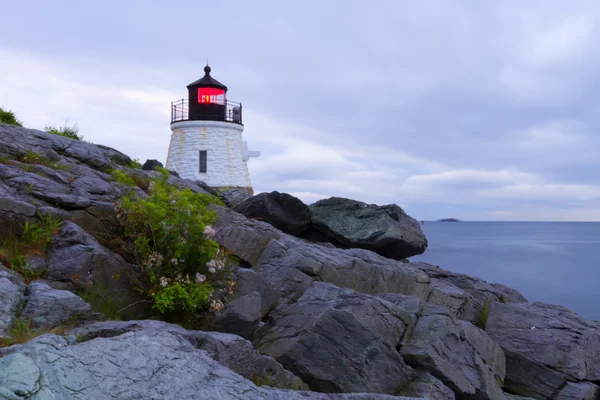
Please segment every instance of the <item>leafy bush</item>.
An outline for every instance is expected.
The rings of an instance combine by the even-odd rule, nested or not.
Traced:
[[[45,125],[45,129],[47,133],[53,134],[69,138],[76,140],[83,140],[83,136],[79,135],[79,129],[76,123],[75,125],[69,126],[65,123],[64,127],[57,127],[53,125]]]
[[[167,183],[169,177],[168,172],[161,171],[161,177],[150,183],[147,197],[139,198],[130,190],[120,201],[115,203],[115,211],[124,231],[125,238],[130,240],[133,245],[131,258],[141,267],[147,279],[140,280],[144,286],[142,290],[151,297],[154,303],[153,307],[161,313],[192,313],[209,309],[218,312],[223,306],[222,302],[215,298],[215,292],[220,289],[231,293],[235,284],[226,278],[231,261],[226,252],[211,238],[215,231],[209,226],[216,221],[217,214],[206,207],[220,201],[208,195],[195,193],[188,189],[180,189]],[[115,175],[125,183],[129,181],[118,173]]]
[[[11,111],[5,111],[4,109],[0,108],[0,123],[8,124],[17,126],[21,127],[23,126],[21,122],[17,119],[15,114]]]

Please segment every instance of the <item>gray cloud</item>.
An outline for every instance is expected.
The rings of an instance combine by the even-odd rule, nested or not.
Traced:
[[[0,44],[0,105],[15,109],[28,126],[42,128],[46,123],[77,122],[87,139],[119,148],[138,158],[165,158],[169,137],[169,101],[185,96],[185,85],[199,77],[207,57],[213,67],[213,75],[230,87],[230,98],[244,102],[247,141],[263,154],[249,163],[255,190],[286,190],[309,202],[333,194],[378,203],[396,202],[420,219],[454,216],[467,219],[600,219],[598,161],[600,111],[597,92],[600,55],[598,48],[600,6],[594,1],[481,2],[422,3],[349,1],[288,3],[282,2],[128,2],[105,1],[99,6],[60,1],[33,6],[20,1],[7,4],[0,36],[11,39]]]

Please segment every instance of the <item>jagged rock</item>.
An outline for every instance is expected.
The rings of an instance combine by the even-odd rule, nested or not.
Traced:
[[[9,332],[14,320],[15,314],[23,300],[26,286],[23,282],[22,279],[13,272],[1,265],[0,266],[0,338],[7,337],[9,336]]]
[[[507,359],[507,372],[505,388],[511,392],[536,398],[548,398],[563,390],[568,380],[581,381],[579,380],[596,381],[600,380],[600,333],[597,324],[586,321],[573,312],[561,306],[551,305],[536,302],[532,304],[524,303],[503,304],[495,302],[491,305],[486,327],[488,334],[504,349]]]
[[[20,317],[31,322],[33,328],[49,328],[58,326],[64,323],[78,319],[93,318],[93,314],[90,305],[76,295],[69,291],[53,289],[44,283],[32,282],[28,287],[27,303]]]
[[[149,159],[142,165],[141,169],[147,171],[154,171],[157,167],[162,168],[163,168],[163,164],[157,160],[155,159]]]
[[[104,293],[103,296],[107,296],[116,304],[121,304],[125,309],[122,315],[126,318],[142,318],[150,314],[149,303],[140,300],[148,300],[136,290],[135,278],[141,278],[139,267],[127,263],[121,256],[108,250],[102,246],[89,234],[77,225],[68,220],[62,224],[58,234],[54,236],[47,250],[47,269],[44,278],[65,282],[69,282],[80,288],[87,287],[87,290]]]
[[[439,380],[426,372],[420,372],[413,381],[410,382],[400,390],[399,395],[409,396],[422,398],[430,400],[455,400],[455,394]]]
[[[261,257],[253,268],[263,279],[272,288],[277,291],[282,302],[292,302],[298,300],[315,279],[297,269],[294,265],[289,265],[284,262],[279,262],[280,258],[285,257],[287,253],[287,248],[280,242],[276,240],[271,240],[262,253]]]
[[[463,274],[455,273],[427,263],[418,262],[408,264],[424,272],[431,278],[432,288],[429,295],[425,300],[431,303],[441,305],[452,309],[460,319],[466,320],[476,324],[485,323],[482,319],[489,310],[490,305],[495,302],[510,303],[528,302],[526,298],[517,291],[500,284],[490,284],[480,279]]]
[[[348,199],[333,197],[328,199],[318,201],[310,206],[313,226],[333,240],[347,247],[368,249],[387,257],[398,259],[410,257],[424,252],[427,247],[427,240],[416,220],[405,213],[401,208],[396,205],[376,206]]]
[[[246,189],[242,188],[232,188],[222,191],[220,194],[220,196],[228,207],[235,208],[239,204],[248,199],[252,197],[252,195]]]
[[[567,382],[566,386],[561,390],[555,398],[558,400],[596,400],[600,398],[600,387],[592,383],[588,382],[581,382],[577,383],[571,382]]]
[[[251,220],[236,212],[225,207],[217,206],[213,206],[219,217],[214,227],[216,231],[215,240],[221,245],[229,249],[239,258],[250,265],[254,265],[260,257],[260,255],[271,239],[279,239],[282,234],[269,224],[259,221]]]
[[[410,313],[384,300],[347,289],[342,289],[326,283],[314,282],[295,304],[280,306],[269,314],[268,322],[257,331],[256,349],[273,357],[289,370],[299,376],[313,390],[325,392],[354,392],[395,393],[413,377],[413,371],[404,362],[395,349],[406,329],[406,325],[410,322]]]
[[[68,342],[73,343],[79,343],[101,337],[107,338],[118,336],[130,332],[143,330],[147,332],[166,332],[182,336],[196,348],[207,351],[211,358],[228,368],[248,379],[264,378],[268,376],[272,382],[272,386],[282,388],[309,389],[298,377],[285,369],[271,357],[263,355],[254,349],[249,341],[231,334],[216,332],[207,332],[186,330],[177,325],[165,323],[160,321],[143,320],[141,321],[110,321],[94,323],[74,329],[69,334]]]
[[[118,255],[109,251],[103,247],[90,235],[77,225],[69,221],[64,221],[57,235],[53,237],[47,251],[47,262],[48,270],[45,277],[60,281],[90,282],[99,280],[104,284],[110,284],[114,275],[122,273],[125,268],[129,268],[128,264]]]
[[[319,400],[366,399],[403,399],[390,396],[338,395],[291,391],[265,387],[256,387],[253,383],[216,362],[204,351],[196,349],[188,340],[170,332],[141,330],[109,338],[98,338],[69,346],[65,339],[54,335],[44,335],[21,347],[17,351],[0,358],[0,398],[15,399],[27,398],[32,400],[53,399],[90,399],[113,398],[127,399],[142,398],[190,400],[197,399],[282,400],[314,399]]]
[[[236,205],[233,209],[249,218],[265,221],[284,232],[290,234],[297,236],[309,228],[311,221],[311,214],[309,208],[299,199],[286,193],[281,193],[274,191],[270,193],[264,192],[249,198]]]
[[[279,298],[278,293],[267,284],[259,274],[252,270],[240,268],[234,272],[234,279],[236,283],[234,294],[232,296],[228,296],[225,308],[215,315],[213,329],[218,331],[236,334],[248,339],[258,326],[260,321],[270,310]]]
[[[457,321],[450,315],[433,314],[420,316],[408,339],[404,341],[399,351],[407,363],[413,367],[424,369],[430,372],[463,399],[503,399],[501,384],[504,379],[505,371],[505,359],[504,354],[499,346],[491,340],[485,332],[465,321]]]

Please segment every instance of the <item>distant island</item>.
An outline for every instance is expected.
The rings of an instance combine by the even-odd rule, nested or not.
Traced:
[[[455,218],[445,218],[443,219],[438,219],[439,222],[459,222],[461,221]]]

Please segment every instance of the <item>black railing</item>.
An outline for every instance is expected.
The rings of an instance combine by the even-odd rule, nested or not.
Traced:
[[[183,99],[171,102],[171,123],[180,121],[199,120],[208,120],[229,122],[242,124],[242,104],[226,100],[222,100],[211,103],[204,103],[196,104],[190,107],[188,100]]]

